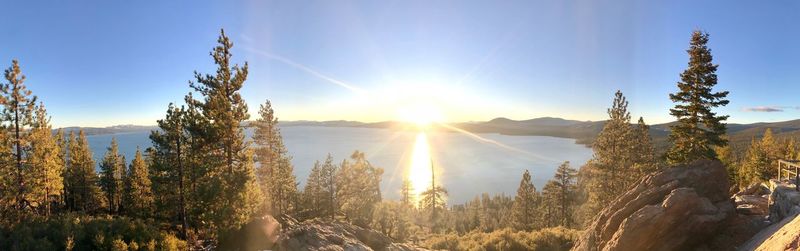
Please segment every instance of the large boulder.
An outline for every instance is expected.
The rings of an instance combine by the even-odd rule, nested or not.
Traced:
[[[769,195],[769,218],[771,222],[775,223],[779,222],[788,216],[792,216],[800,212],[800,192],[797,191],[794,184],[784,183],[777,183],[773,180],[774,191]]]
[[[581,237],[573,250],[688,250],[700,248],[726,225],[726,221],[735,214],[735,206],[728,193],[730,188],[725,168],[719,161],[699,160],[687,165],[672,167],[647,176],[627,192],[620,196],[600,212]]]

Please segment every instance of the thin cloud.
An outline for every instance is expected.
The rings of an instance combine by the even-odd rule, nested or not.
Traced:
[[[754,107],[747,107],[743,108],[743,111],[748,112],[783,112],[789,109],[796,110],[800,110],[800,106],[758,106]]]

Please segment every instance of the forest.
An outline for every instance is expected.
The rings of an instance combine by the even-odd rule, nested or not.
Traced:
[[[728,169],[730,181],[738,188],[770,179],[775,175],[772,168],[778,159],[795,159],[800,153],[795,138],[776,139],[770,130],[744,148],[733,148],[728,144],[725,122],[728,116],[716,114],[714,109],[728,104],[728,92],[712,90],[717,83],[716,66],[707,45],[709,34],[699,31],[692,32],[688,50],[689,61],[670,99],[675,105],[669,112],[677,122],[670,127],[669,147],[656,150],[644,118],[631,118],[626,97],[617,90],[607,111],[607,122],[591,144],[594,155],[587,163],[561,163],[544,187],[535,188],[529,171],[519,173],[519,187],[514,195],[482,193],[462,204],[447,205],[447,187],[433,185],[415,199],[411,181],[404,182],[399,201],[383,200],[381,186],[383,169],[370,163],[362,151],[355,151],[349,156],[327,156],[317,161],[301,189],[293,170],[292,159],[282,140],[278,119],[269,100],[258,105],[258,117],[250,124],[249,107],[239,92],[248,77],[248,63],[239,64],[233,60],[231,39],[222,31],[210,55],[218,68],[212,73],[195,73],[182,103],[168,103],[164,116],[150,135],[153,147],[138,150],[131,161],[120,155],[117,142],[112,142],[100,163],[95,163],[84,132],[53,130],[44,103],[27,88],[20,63],[15,60],[5,72],[0,99],[2,105],[0,143],[0,250],[169,250],[214,249],[254,218],[269,215],[294,218],[299,221],[319,220],[343,222],[378,231],[396,242],[410,243],[423,248],[455,250],[566,250],[572,248],[580,233],[598,212],[648,174],[697,159],[720,159]],[[252,140],[245,138],[244,125],[255,128]]]

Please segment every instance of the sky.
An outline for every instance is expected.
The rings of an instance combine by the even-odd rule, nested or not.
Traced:
[[[164,115],[169,102],[181,103],[195,71],[212,74],[215,70],[210,54],[222,27],[234,43],[233,62],[250,65],[248,79],[241,91],[255,117],[259,105],[269,98],[280,120],[354,120],[370,122],[396,119],[409,107],[435,108],[445,121],[480,121],[500,117],[523,119],[547,116],[581,120],[604,120],[615,91],[619,89],[629,98],[632,115],[653,123],[670,122],[668,94],[677,90],[675,84],[688,61],[686,51],[691,32],[697,28],[709,33],[714,62],[719,64],[717,90],[730,90],[730,104],[717,112],[730,115],[729,123],[790,120],[800,118],[800,38],[800,1],[525,1],[18,1],[4,4],[0,44],[0,68],[10,67],[12,58],[19,60],[29,88],[44,102],[56,127],[69,126],[152,125]]]

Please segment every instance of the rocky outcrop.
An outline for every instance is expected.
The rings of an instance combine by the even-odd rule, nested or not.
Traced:
[[[356,226],[342,222],[334,222],[318,220],[299,222],[289,217],[281,217],[278,221],[269,215],[250,222],[229,237],[220,242],[219,250],[338,250],[369,251],[374,250],[397,251],[408,251],[425,250],[412,245],[401,243],[393,243],[392,239],[377,231]]]
[[[800,192],[797,191],[794,184],[776,182],[775,180],[771,181],[774,190],[769,197],[769,220],[774,223],[779,222],[788,216],[792,216],[800,212]]]
[[[728,193],[729,185],[726,170],[719,161],[700,160],[687,165],[672,167],[643,178],[639,183],[602,210],[589,226],[573,250],[689,250],[702,247],[720,231],[735,214],[735,206]]]
[[[735,194],[733,198],[736,205],[736,212],[745,215],[768,215],[769,211],[769,205],[770,189],[760,183],[758,184],[754,184]]]

